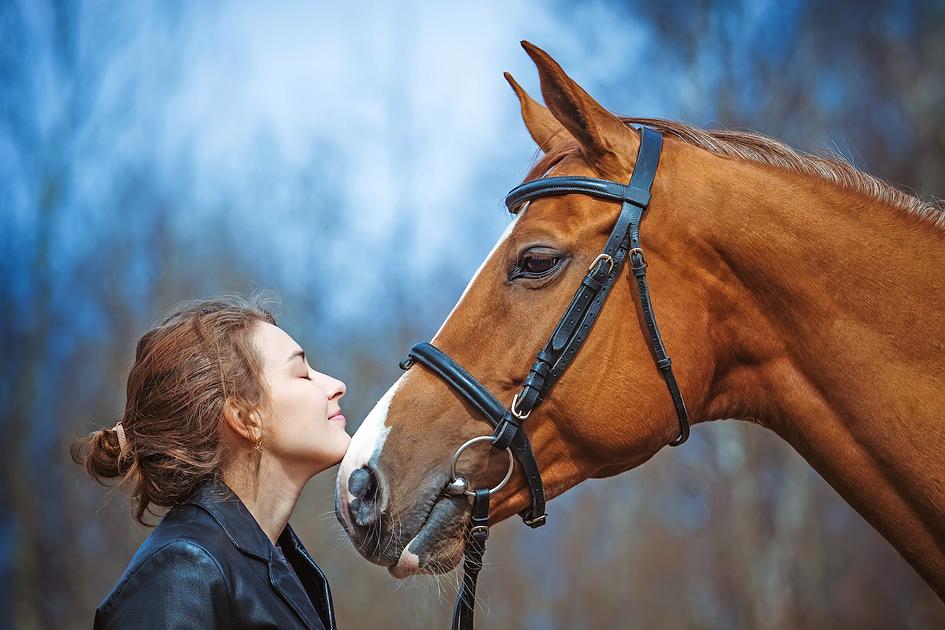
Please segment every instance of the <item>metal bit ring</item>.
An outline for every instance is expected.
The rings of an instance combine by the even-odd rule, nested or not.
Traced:
[[[476,443],[485,441],[492,442],[494,436],[480,436],[472,438],[460,446],[453,456],[450,465],[450,481],[447,488],[453,487],[457,490],[454,494],[459,494],[459,488],[462,487],[462,493],[467,496],[474,497],[476,493],[468,488],[468,483],[465,478],[457,475],[456,467],[460,456],[464,450]],[[494,487],[489,490],[490,495],[499,491],[507,484],[511,477],[514,470],[514,457],[510,449],[506,448],[505,450],[508,454],[509,460],[509,464],[507,472],[503,479]],[[460,480],[466,482],[465,484],[459,484]]]

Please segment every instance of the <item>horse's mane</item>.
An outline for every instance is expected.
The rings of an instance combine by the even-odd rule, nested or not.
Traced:
[[[924,218],[941,228],[945,228],[945,202],[938,200],[924,201],[897,188],[888,182],[859,170],[840,155],[820,156],[799,151],[781,142],[757,133],[743,130],[706,130],[678,122],[655,118],[633,118],[621,117],[626,126],[645,125],[659,130],[665,135],[720,155],[773,166],[795,172],[813,175],[844,189],[856,191],[868,197]],[[563,143],[543,157],[530,171],[526,180],[540,177],[563,158],[577,150],[577,143]]]

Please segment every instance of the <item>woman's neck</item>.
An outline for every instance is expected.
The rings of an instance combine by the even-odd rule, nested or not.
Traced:
[[[285,528],[307,480],[291,474],[276,462],[262,455],[253,452],[229,467],[223,473],[223,480],[245,505],[269,539],[275,544]]]

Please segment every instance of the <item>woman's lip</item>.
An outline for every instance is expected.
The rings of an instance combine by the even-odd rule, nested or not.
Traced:
[[[334,415],[329,418],[330,421],[335,421],[343,423],[346,423],[346,419],[345,416],[340,413]]]

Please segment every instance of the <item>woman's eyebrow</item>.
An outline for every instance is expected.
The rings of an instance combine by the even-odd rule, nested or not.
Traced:
[[[287,363],[297,357],[301,357],[303,363],[306,361],[305,352],[301,350],[296,350],[293,354],[289,356],[286,362]]]

